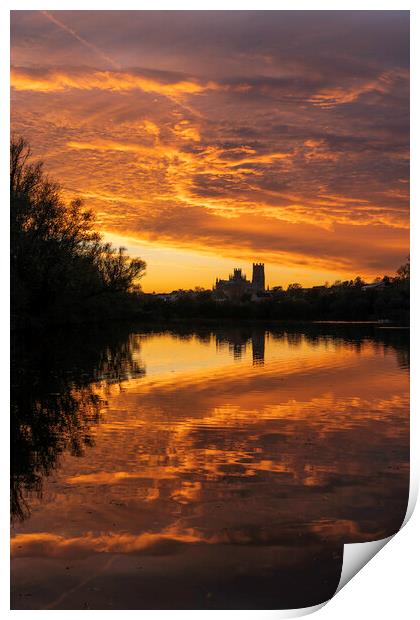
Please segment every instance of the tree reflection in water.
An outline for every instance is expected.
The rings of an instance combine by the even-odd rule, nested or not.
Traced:
[[[85,448],[93,445],[92,426],[99,421],[101,409],[106,403],[106,391],[109,386],[143,374],[144,370],[134,359],[138,345],[128,329],[112,326],[112,329],[85,330],[74,332],[46,332],[30,335],[26,333],[15,334],[12,339],[11,376],[11,518],[24,520],[30,513],[28,498],[32,493],[42,497],[42,480],[58,466],[61,454],[66,451],[75,456],[81,456]]]

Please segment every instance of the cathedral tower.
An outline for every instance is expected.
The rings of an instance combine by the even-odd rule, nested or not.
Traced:
[[[253,267],[252,286],[255,292],[265,292],[265,284],[264,263],[253,263]]]

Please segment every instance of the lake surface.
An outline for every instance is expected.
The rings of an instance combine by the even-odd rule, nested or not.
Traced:
[[[408,332],[371,326],[324,325],[239,327],[153,329],[114,326],[103,331],[54,332],[37,337],[17,336],[12,349],[12,609],[276,609],[314,605],[332,597],[340,579],[343,543],[377,540],[396,532],[404,519],[409,489]]]

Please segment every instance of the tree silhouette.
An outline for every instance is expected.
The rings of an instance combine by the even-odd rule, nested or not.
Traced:
[[[407,257],[407,262],[402,265],[401,265],[397,271],[397,273],[400,279],[405,280],[409,280],[410,276],[410,259],[411,258]]]
[[[94,230],[94,216],[92,211],[85,209],[81,200],[75,200],[68,204],[64,201],[60,187],[45,174],[42,163],[32,163],[30,145],[22,138],[12,138],[10,162],[12,315],[20,324],[23,318],[30,322],[33,318],[61,319],[70,320],[74,317],[90,316],[100,318],[106,308],[112,308],[116,314],[130,301],[130,297],[139,287],[139,279],[144,275],[146,264],[141,259],[128,257],[125,249],[121,247],[117,249],[108,243],[104,243],[100,234]]]
[[[119,327],[113,325],[112,330],[77,329],[77,332],[60,330],[46,333],[36,332],[30,335],[22,330],[13,334],[11,350],[11,515],[13,520],[26,518],[30,512],[30,500],[33,495],[42,496],[43,479],[54,471],[59,464],[61,457],[66,451],[77,457],[83,455],[85,449],[93,445],[92,427],[100,421],[101,409],[106,405],[107,389],[111,386],[145,374],[145,368],[136,361],[135,356],[139,348],[138,340],[130,333],[129,327],[124,324]]]

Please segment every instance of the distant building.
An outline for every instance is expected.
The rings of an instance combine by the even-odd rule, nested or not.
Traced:
[[[225,280],[217,278],[213,289],[217,296],[232,299],[240,299],[244,294],[248,294],[251,296],[257,295],[265,292],[265,282],[264,263],[253,263],[253,270],[252,281],[249,281],[246,277],[241,268],[235,268],[228,280]]]
[[[265,282],[264,263],[254,263],[253,266],[252,287],[254,292],[257,293],[265,292]]]
[[[370,290],[372,289],[383,288],[385,285],[384,281],[378,281],[380,282],[376,282],[369,284],[364,285],[360,288],[364,291]]]

